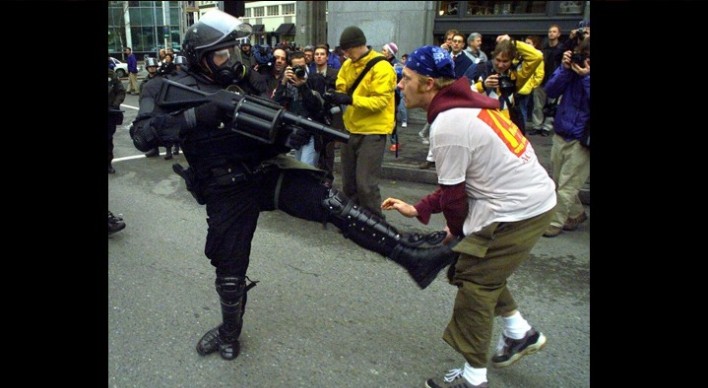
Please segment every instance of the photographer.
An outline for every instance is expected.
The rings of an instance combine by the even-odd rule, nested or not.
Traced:
[[[278,48],[270,52],[266,45],[265,49],[262,48],[257,51],[256,58],[259,64],[254,67],[255,71],[259,73],[265,84],[265,88],[261,96],[262,97],[270,99],[274,99],[274,94],[284,74],[285,67],[287,66],[287,53],[284,49]]]
[[[521,41],[512,40],[509,35],[499,35],[497,39],[497,44],[491,56],[492,61],[480,64],[477,68],[481,69],[474,77],[479,79],[474,86],[478,92],[487,94],[489,97],[496,98],[500,101],[500,109],[505,117],[510,118],[523,132],[525,125],[521,112],[520,107],[516,105],[517,94],[534,75],[539,66],[543,67],[543,54],[531,45]],[[520,62],[520,69],[516,66]]]
[[[558,203],[555,213],[550,225],[544,234],[545,237],[554,237],[562,232],[574,230],[588,218],[577,195],[590,174],[590,151],[580,142],[589,126],[590,110],[590,38],[586,37],[573,51],[569,50],[564,52],[561,64],[552,75],[545,87],[549,99],[561,97],[554,120],[554,133],[551,153],[552,177],[556,184]]]
[[[296,51],[290,54],[289,65],[285,68],[282,76],[274,94],[274,100],[289,111],[294,114],[320,122],[322,114],[323,101],[319,93],[314,90],[319,89],[310,80],[307,73],[305,54],[301,51]],[[319,153],[316,149],[315,145],[316,139],[311,135],[308,142],[296,151],[296,159],[304,163],[317,167],[319,158]],[[317,139],[320,143],[322,139]]]
[[[584,20],[578,23],[578,28],[570,31],[569,38],[562,45],[562,52],[571,51],[576,47],[586,38],[590,37],[590,20]]]

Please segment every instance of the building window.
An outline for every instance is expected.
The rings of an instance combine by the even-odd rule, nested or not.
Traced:
[[[466,15],[498,15],[521,14],[545,14],[546,12],[547,1],[468,1],[467,4]]]
[[[279,14],[279,6],[277,5],[273,6],[268,6],[267,9],[267,15],[270,16],[278,16]]]
[[[444,16],[457,15],[458,13],[458,1],[441,1],[437,3],[439,4],[438,13],[439,16]]]
[[[506,15],[523,14],[546,14],[547,10],[548,1],[468,1],[464,2],[452,1],[438,1],[438,16],[446,16],[462,14],[465,16]],[[578,8],[577,13],[582,13],[583,1],[561,1],[559,6],[563,9],[565,3],[572,3],[566,7],[575,13]]]
[[[282,8],[283,15],[294,15],[295,13],[295,4],[284,4],[283,3]]]
[[[575,15],[580,14],[583,12],[584,5],[584,1],[559,1],[559,9],[558,14],[571,14]]]
[[[250,18],[251,16],[251,8],[246,8],[245,11],[245,16],[246,18]]]
[[[255,7],[253,8],[254,16],[257,17],[261,17],[265,16],[264,13],[264,7]]]

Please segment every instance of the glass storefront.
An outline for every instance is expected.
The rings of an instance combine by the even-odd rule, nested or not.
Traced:
[[[585,1],[558,1],[556,2],[546,1],[443,1],[438,1],[438,9],[437,14],[439,17],[450,16],[460,16],[464,17],[477,16],[512,15],[535,14],[547,14],[548,12],[550,3],[557,3],[552,6],[558,7],[557,13],[565,15],[581,15],[584,11]]]
[[[125,46],[128,46],[125,28],[126,24],[130,25],[131,48],[140,58],[146,55],[156,56],[160,48],[171,47],[174,51],[179,51],[181,47],[180,24],[180,2],[176,1],[163,2],[159,1],[128,1],[128,23],[126,23],[124,9],[124,1],[110,1],[108,7],[108,49],[109,55],[119,55]],[[167,26],[163,16],[163,3],[168,3],[168,21]]]

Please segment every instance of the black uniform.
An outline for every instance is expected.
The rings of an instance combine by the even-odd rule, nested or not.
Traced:
[[[109,68],[108,73],[108,107],[107,130],[108,154],[108,173],[114,173],[115,171],[112,166],[113,152],[114,147],[113,140],[117,125],[122,124],[123,118],[123,113],[120,109],[120,105],[124,101],[126,94],[126,90],[124,86],[113,70]]]
[[[223,358],[232,359],[238,356],[240,335],[246,299],[246,274],[249,264],[251,244],[260,211],[279,209],[296,217],[312,221],[333,223],[357,244],[386,256],[405,267],[421,288],[426,287],[443,267],[449,264],[456,256],[449,247],[440,245],[441,236],[439,232],[428,236],[402,235],[374,214],[357,206],[338,192],[323,185],[324,173],[285,155],[291,148],[285,144],[300,146],[308,140],[309,135],[287,128],[280,131],[273,145],[230,130],[232,124],[209,103],[196,107],[164,109],[155,103],[162,83],[157,79],[144,85],[139,111],[130,134],[138,150],[145,150],[157,143],[161,145],[179,139],[190,169],[178,172],[187,179],[187,186],[200,204],[206,204],[208,228],[205,253],[216,268],[216,289],[221,301],[223,324],[205,333],[197,345],[197,351],[203,355],[219,350]],[[225,88],[223,79],[218,83],[195,71],[199,66],[190,62],[189,69],[164,78],[209,94]],[[216,26],[237,22],[229,15],[212,10],[207,15],[223,18]],[[418,246],[424,241],[436,246],[423,248]],[[183,47],[189,51],[187,33]],[[199,23],[209,23],[203,16]],[[225,46],[211,45],[216,50]]]

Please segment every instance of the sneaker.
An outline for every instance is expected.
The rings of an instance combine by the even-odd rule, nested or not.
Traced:
[[[427,145],[431,144],[430,143],[429,140],[424,138],[424,139],[421,140],[422,144]]]
[[[396,143],[393,143],[389,148],[389,150],[394,152],[400,150],[400,145]]]
[[[422,163],[417,167],[420,169],[428,169],[435,166],[435,163],[433,162],[426,161]]]
[[[488,388],[488,382],[484,382],[478,385],[473,385],[463,377],[463,369],[461,368],[459,369],[453,369],[449,371],[444,377],[442,382],[437,382],[432,379],[428,379],[426,382],[426,387],[429,388]]]
[[[123,217],[113,215],[113,213],[109,211],[108,214],[108,234],[110,235],[121,230],[125,228],[126,225],[122,218]]]
[[[112,165],[109,164],[108,167],[108,173],[110,174],[114,174],[116,172]]]
[[[573,231],[577,229],[579,225],[580,224],[586,221],[588,218],[584,210],[582,214],[577,217],[572,218],[570,217],[568,218],[563,226],[563,230],[569,231]]]
[[[543,348],[546,343],[546,337],[541,333],[531,328],[522,339],[516,340],[509,338],[502,334],[499,346],[496,353],[492,358],[493,367],[500,368],[510,366],[524,356],[535,353]]]
[[[145,157],[155,157],[159,156],[159,149],[156,148],[152,150],[146,153],[145,152]]]
[[[406,128],[407,126],[407,122],[403,121],[405,122],[402,122],[401,127]]]
[[[421,131],[418,132],[418,136],[424,139],[428,138],[426,137],[422,129]]]
[[[560,234],[562,230],[562,228],[561,227],[550,225],[547,229],[543,234],[544,237],[554,237]]]

